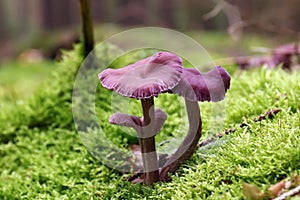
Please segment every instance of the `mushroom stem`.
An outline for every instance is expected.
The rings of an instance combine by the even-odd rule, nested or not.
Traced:
[[[159,180],[158,162],[155,144],[155,122],[154,101],[152,96],[151,98],[145,99],[141,99],[141,101],[143,112],[144,117],[143,124],[142,132],[141,132],[139,140],[141,148],[143,162],[144,172],[144,182],[146,185],[150,185]]]
[[[184,161],[189,159],[192,156],[196,149],[199,140],[202,134],[202,124],[200,112],[200,109],[197,101],[191,101],[187,99],[185,99],[187,113],[188,113],[189,126],[189,130],[187,135],[175,153],[170,156],[170,157],[162,168],[159,179],[163,181],[168,179],[168,173],[174,173]]]

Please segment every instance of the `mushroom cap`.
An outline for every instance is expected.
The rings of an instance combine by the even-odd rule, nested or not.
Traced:
[[[103,87],[114,91],[123,96],[139,99],[144,99],[159,95],[161,93],[168,91],[178,84],[182,76],[183,67],[181,58],[176,55],[172,53],[166,52],[158,52],[152,56],[139,61],[135,63],[119,69],[107,69],[100,73],[98,76]]]
[[[184,68],[183,73],[183,77],[178,85],[172,89],[172,93],[173,92],[185,97],[187,99],[193,101],[210,101],[215,102],[223,100],[225,97],[225,95],[230,86],[230,82],[231,78],[226,70],[220,66],[218,66],[206,73],[201,73],[195,68]]]

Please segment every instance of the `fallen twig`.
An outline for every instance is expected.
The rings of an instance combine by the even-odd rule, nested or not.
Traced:
[[[284,200],[288,197],[293,196],[297,194],[300,194],[300,185],[296,187],[297,188],[292,189],[285,193],[284,193],[278,197],[277,197],[272,200]]]
[[[202,141],[198,144],[198,148],[201,147],[205,146],[216,140],[217,138],[221,138],[225,135],[227,135],[236,131],[237,130],[233,127],[229,129],[227,129],[222,133],[218,133],[218,134],[206,139]],[[265,114],[260,114],[259,116],[254,118],[253,120],[254,122],[258,122],[267,119],[265,118],[273,119],[275,115],[281,111],[281,109],[270,109],[270,110],[264,113]],[[239,125],[240,129],[249,125],[245,122],[244,122]]]

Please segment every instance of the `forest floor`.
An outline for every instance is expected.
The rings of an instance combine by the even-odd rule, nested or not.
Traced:
[[[270,197],[270,186],[282,181],[298,184],[300,171],[300,71],[286,72],[279,68],[271,70],[262,67],[243,71],[233,66],[227,66],[232,78],[231,87],[222,103],[216,105],[223,105],[226,112],[223,125],[218,131],[223,132],[233,127],[235,131],[208,145],[199,147],[193,157],[182,165],[172,177],[172,182],[158,182],[152,188],[138,184],[134,185],[127,181],[128,176],[106,166],[88,152],[74,126],[72,107],[72,91],[77,68],[82,62],[80,45],[76,45],[74,50],[64,53],[63,59],[58,62],[43,61],[35,64],[24,64],[20,62],[9,62],[0,68],[0,171],[0,199],[8,200],[17,199],[242,199],[246,197],[262,199]],[[133,139],[118,133],[122,131],[109,124],[108,119],[112,113],[109,100],[102,97],[111,95],[109,91],[104,91],[98,86],[99,97],[98,116],[103,126],[104,131],[115,131],[108,139],[125,150],[128,142],[135,143]],[[180,131],[174,135],[167,134],[178,128],[180,119],[180,104],[171,102],[167,94],[156,100],[172,120],[167,120],[165,129],[159,133],[158,142],[165,142],[169,137],[180,136]],[[195,33],[191,33],[206,48],[213,52],[212,57],[217,60],[232,54],[222,52],[232,43],[224,37],[211,33],[201,36]],[[212,103],[200,103],[204,135],[202,141],[220,132],[211,132],[211,119]],[[240,45],[241,49],[229,48],[233,51],[249,52],[249,47],[271,45],[269,41],[264,41],[258,37],[251,37],[246,44]],[[278,114],[260,121],[254,120],[272,109],[281,109]],[[135,112],[135,102],[129,111]],[[222,47],[217,48],[216,42]],[[239,126],[244,122],[246,126]]]

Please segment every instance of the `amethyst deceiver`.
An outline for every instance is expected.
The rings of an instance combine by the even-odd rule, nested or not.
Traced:
[[[292,44],[288,44],[280,46],[276,48],[272,51],[272,59],[275,64],[275,66],[282,64],[282,68],[285,69],[290,70],[292,66],[292,56],[299,56],[300,54],[300,47],[298,43],[290,43]]]
[[[268,56],[255,56],[251,57],[239,57],[235,58],[235,62],[239,67],[240,65],[241,69],[246,69],[252,67],[259,67],[263,65],[265,65],[269,68],[273,68],[277,65],[275,60],[272,57]]]
[[[143,158],[143,163],[145,174],[144,183],[149,185],[158,180],[166,180],[168,172],[174,172],[180,165],[183,162],[191,157],[195,150],[202,133],[202,123],[198,101],[211,101],[215,102],[224,99],[226,93],[230,86],[230,75],[221,67],[217,67],[206,73],[200,73],[197,69],[191,68],[183,68],[181,59],[174,54],[167,52],[160,52],[150,57],[142,60],[121,69],[108,69],[99,74],[99,79],[104,87],[125,96],[141,100],[144,116],[143,120],[137,117],[124,114],[114,114],[110,120],[111,123],[133,127],[137,130]],[[157,132],[162,126],[165,120],[162,114],[158,114],[154,109],[154,104],[153,97],[158,95],[165,92],[177,93],[185,98],[186,106],[189,122],[189,130],[187,135],[175,153],[171,155],[163,167],[158,177],[158,170],[157,157],[155,149],[155,141],[154,137]],[[150,170],[153,165],[155,170]]]

